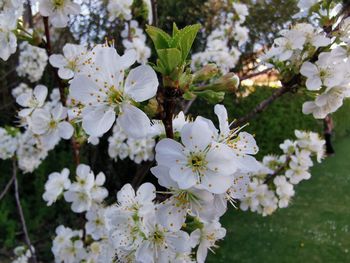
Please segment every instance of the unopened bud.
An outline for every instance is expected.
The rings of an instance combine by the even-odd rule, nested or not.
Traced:
[[[238,88],[240,81],[237,75],[231,72],[222,76],[216,80],[210,85],[210,89],[217,91],[228,91],[233,92]]]
[[[157,114],[159,105],[157,99],[155,98],[153,98],[149,100],[147,105],[144,108],[145,113],[149,116],[152,117],[153,117]]]
[[[193,82],[196,83],[203,82],[209,80],[214,77],[219,73],[219,70],[216,64],[207,64],[199,70],[193,74]]]

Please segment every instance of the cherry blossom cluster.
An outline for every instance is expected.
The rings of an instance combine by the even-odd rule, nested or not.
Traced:
[[[133,11],[134,6],[135,7],[132,0],[109,0],[107,7],[109,14],[109,20],[113,22],[118,19],[119,21],[124,22],[124,29],[121,33],[122,41],[125,50],[134,50],[137,55],[137,62],[141,64],[147,63],[148,59],[151,55],[151,50],[146,44],[146,36],[143,29],[139,25],[137,21],[132,19],[134,15],[138,15]],[[141,5],[136,8],[141,10],[141,16],[151,24],[152,22],[152,9],[150,0],[141,0]],[[143,16],[147,13],[147,17]]]
[[[315,118],[320,119],[324,118],[329,114],[335,112],[338,108],[342,106],[344,99],[350,96],[349,57],[348,50],[350,35],[350,18],[343,19],[339,18],[338,27],[335,31],[325,32],[320,21],[326,19],[337,19],[336,16],[343,5],[329,6],[327,11],[320,7],[317,1],[300,1],[299,6],[303,12],[308,12],[311,7],[318,9],[317,15],[313,22],[307,23],[298,23],[293,25],[291,29],[280,31],[281,37],[275,39],[273,47],[264,55],[264,59],[275,65],[282,75],[287,75],[291,72],[299,72],[305,78],[306,93],[312,100],[304,103],[302,110],[304,114],[312,114]],[[315,20],[318,22],[319,26],[316,26]]]
[[[115,21],[116,19],[130,21],[133,17],[133,0],[109,0],[108,2],[107,9],[108,13],[109,11],[109,20],[111,21]],[[150,0],[143,0],[141,1],[142,5],[137,7],[143,9],[146,11],[148,23],[152,23],[153,18],[151,2]]]
[[[295,130],[295,135],[297,139],[294,141],[287,139],[279,146],[283,152],[282,156],[269,155],[264,157],[262,161],[261,166],[256,172],[250,174],[251,180],[247,187],[247,191],[243,198],[240,198],[240,208],[244,211],[249,210],[263,215],[264,216],[271,215],[278,208],[286,208],[295,194],[294,187],[303,180],[307,180],[311,178],[310,169],[313,165],[312,156],[316,156],[317,161],[320,163],[324,153],[324,147],[325,141],[321,139],[317,133]]]
[[[128,158],[136,163],[140,163],[143,161],[152,161],[154,158],[154,148],[157,140],[162,137],[165,137],[165,131],[164,124],[158,120],[152,120],[152,124],[145,138],[134,138],[129,136],[118,124],[118,122],[114,125],[113,130],[113,134],[108,139],[109,144],[108,151],[109,156],[115,160]],[[173,129],[175,133],[180,132],[182,128],[188,121],[182,111],[173,119]]]
[[[144,33],[143,29],[140,28],[137,21],[133,20],[130,21],[126,23],[125,22],[125,27],[123,31],[121,33],[123,40],[122,42],[125,49],[126,50],[133,50],[137,53],[137,57],[136,59],[138,63],[143,64],[147,63],[148,60],[151,55],[151,50],[146,44],[146,36]]]
[[[113,128],[113,135],[108,138],[109,145],[108,148],[108,152],[109,156],[115,160],[121,159],[122,160],[127,157],[131,160],[138,164],[144,161],[150,161],[154,159],[154,149],[156,142],[150,135],[144,138],[129,138],[127,134],[125,133],[117,122]]]
[[[3,0],[0,4],[0,41],[1,45],[0,52],[0,58],[6,61],[10,55],[16,52],[17,46],[17,38],[14,31],[17,27],[18,20],[22,14],[23,10],[23,0]]]
[[[232,3],[228,0],[227,2],[229,6],[227,7],[228,11],[224,9],[215,19],[218,24],[212,32],[208,36],[206,40],[206,47],[205,51],[197,53],[192,56],[192,68],[197,69],[211,62],[215,63],[223,73],[226,73],[235,67],[241,54],[238,48],[242,46],[248,39],[249,28],[242,26],[249,13],[246,5],[241,3]]]
[[[219,120],[219,131],[209,119],[198,117],[193,121],[186,120],[182,113],[174,119],[174,131],[180,133],[181,143],[171,139],[162,139],[156,146],[156,157],[157,165],[150,170],[158,179],[159,184],[167,189],[158,192],[153,184],[145,183],[135,192],[130,184],[124,185],[117,195],[117,203],[107,206],[102,204],[108,193],[103,186],[105,178],[102,172],[95,177],[88,165],[81,164],[77,167],[75,183],[71,183],[68,169],[63,169],[61,173],[51,173],[45,186],[44,200],[50,205],[62,196],[71,204],[72,211],[78,213],[86,212],[85,234],[94,239],[94,249],[86,243],[82,233],[60,226],[56,229],[57,235],[52,246],[56,261],[70,262],[68,258],[74,261],[88,260],[94,251],[94,256],[110,255],[106,262],[111,262],[114,256],[121,262],[204,262],[209,249],[215,248],[216,241],[223,238],[227,231],[221,227],[219,219],[227,210],[227,202],[243,197],[250,177],[243,174],[257,170],[259,165],[253,156],[259,150],[252,135],[236,129],[230,131],[227,112],[223,105],[215,105],[215,111]],[[151,131],[158,134],[164,132],[161,124],[155,123]],[[64,241],[60,236],[62,231],[67,237]]]
[[[17,89],[22,90],[21,94],[14,93],[17,102],[22,108],[18,113],[19,125],[24,131],[13,128],[1,128],[1,159],[9,159],[15,154],[17,158],[19,168],[24,172],[31,172],[35,170],[47,156],[48,151],[52,150],[57,145],[61,139],[69,139],[73,134],[74,130],[72,125],[66,120],[67,116],[67,108],[61,105],[58,89],[53,89],[50,95],[50,99],[46,101],[48,90],[46,86],[38,85],[33,89],[22,83]]]
[[[108,134],[108,155],[115,160],[128,158],[138,164],[147,161],[153,166],[150,170],[158,182],[157,186],[147,182],[138,187],[126,183],[117,193],[116,199],[108,196],[105,173],[100,172],[95,175],[90,166],[77,161],[74,174],[68,168],[49,174],[44,187],[43,199],[49,207],[61,198],[69,204],[73,212],[85,217],[83,229],[72,229],[63,225],[57,227],[52,249],[56,262],[138,262],[142,263],[165,262],[205,262],[208,252],[217,247],[217,241],[225,237],[227,231],[221,226],[220,219],[226,212],[229,204],[267,216],[279,208],[287,207],[295,193],[294,186],[311,177],[310,168],[314,165],[311,157],[316,156],[318,162],[322,160],[324,141],[315,133],[295,130],[296,140],[286,140],[279,146],[284,153],[279,156],[267,155],[259,163],[254,156],[259,150],[253,135],[243,131],[243,127],[232,128],[225,106],[217,103],[222,100],[226,92],[239,86],[239,78],[231,71],[235,66],[250,32],[244,25],[248,10],[246,5],[222,0],[220,12],[214,19],[214,30],[207,35],[206,50],[193,55],[191,65],[195,72],[191,72],[187,58],[200,25],[193,25],[180,29],[174,24],[172,35],[150,25],[145,29],[153,42],[157,55],[156,64],[146,65],[152,52],[146,45],[146,38],[140,17],[152,21],[151,1],[141,1],[142,5],[135,7],[135,0],[108,0],[107,7],[110,23],[121,22],[125,24],[121,36],[125,52],[119,55],[112,40],[92,47],[68,43],[63,46],[62,54],[51,54],[49,38],[43,39],[41,44],[46,44],[47,51],[23,41],[20,47],[18,75],[28,78],[30,82],[40,81],[48,59],[57,72],[59,89],[48,90],[46,86],[38,84],[33,89],[23,82],[11,92],[20,108],[18,112],[18,128],[0,127],[0,159],[13,159],[24,173],[34,171],[62,139],[71,140],[73,150],[87,142],[97,145],[102,137]],[[344,19],[336,16],[340,7],[330,4],[326,10],[318,0],[301,0],[299,17],[318,11],[315,21],[299,23],[280,33],[273,46],[264,56],[265,61],[274,65],[283,79],[297,73],[313,100],[303,104],[303,112],[321,119],[340,107],[344,98],[349,97],[349,70],[350,18]],[[0,57],[5,60],[16,51],[17,41],[14,32],[23,32],[29,38],[35,36],[15,25],[23,9],[21,0],[5,0],[0,5],[0,34],[1,46]],[[43,16],[47,36],[49,36],[48,23],[57,28],[66,27],[70,16],[80,14],[80,6],[72,0],[39,0],[39,13]],[[180,111],[180,101],[193,100],[199,96],[213,104],[218,126],[211,120],[201,116],[187,117]],[[321,24],[314,26],[325,17],[340,20],[330,31]],[[26,262],[32,255],[22,248],[16,262]]]
[[[16,69],[18,75],[22,77],[27,77],[30,82],[36,82],[40,80],[47,64],[48,57],[45,49],[41,48],[31,45],[27,42],[22,42],[20,45],[20,53],[19,58],[18,65]]]

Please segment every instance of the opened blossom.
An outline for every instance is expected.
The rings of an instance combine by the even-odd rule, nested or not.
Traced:
[[[83,73],[78,74],[73,78],[70,88],[70,96],[75,103],[79,105],[77,111],[82,120],[82,126],[88,135],[97,137],[101,136],[111,128],[118,115],[118,122],[125,132],[132,137],[145,137],[149,131],[150,125],[150,121],[146,114],[134,105],[140,102],[147,100],[155,96],[158,85],[158,79],[153,69],[147,65],[142,65],[130,70],[125,80],[125,72],[136,60],[134,51],[130,51],[121,56],[119,56],[114,48],[110,47],[100,47],[92,52],[96,53],[95,58],[91,65],[90,69]]]
[[[58,69],[58,74],[60,78],[65,79],[70,79],[74,77],[74,75],[82,70],[84,66],[86,49],[84,46],[80,45],[71,44],[67,43],[63,48],[63,55],[59,54],[54,54],[50,56],[49,60],[50,64]]]
[[[20,95],[16,98],[16,102],[21,106],[25,108],[21,110],[18,113],[20,117],[25,117],[31,114],[36,108],[40,108],[43,106],[47,96],[48,91],[46,86],[41,85],[37,85],[34,89]]]
[[[66,201],[72,203],[71,208],[73,212],[79,213],[90,210],[90,209],[94,204],[102,202],[108,195],[108,191],[103,187],[105,180],[105,175],[101,172],[95,176],[93,172],[89,166],[84,164],[79,164],[76,170],[76,180],[71,185],[68,190],[64,193],[64,197]]]
[[[69,15],[78,15],[80,12],[80,6],[76,3],[75,3],[71,0],[40,0],[39,3],[39,11],[41,15],[45,17],[49,17],[51,23],[54,27],[59,28],[66,27],[69,20]]]
[[[304,62],[300,70],[300,72],[303,76],[307,77],[306,83],[306,87],[310,90],[319,90],[323,85],[329,88],[334,87],[342,82],[343,70],[338,66],[334,65],[332,58],[329,53],[321,53],[317,62],[314,64],[310,62]]]
[[[235,172],[237,168],[235,164],[232,160],[233,152],[227,145],[215,142],[213,133],[206,122],[197,118],[195,122],[186,124],[181,131],[181,138],[182,144],[170,139],[164,139],[159,142],[156,147],[156,159],[159,166],[164,166],[169,168],[169,172],[171,179],[177,183],[181,189],[186,189],[193,187],[207,190],[213,193],[224,193],[231,185],[230,176]]]
[[[43,199],[46,201],[48,206],[52,205],[63,192],[63,191],[68,189],[70,187],[71,183],[69,179],[69,170],[66,168],[64,168],[61,173],[55,172],[50,174],[48,180],[45,184],[45,191],[43,195]]]
[[[29,124],[30,128],[34,133],[42,136],[42,142],[47,149],[51,149],[58,143],[60,139],[69,139],[72,137],[74,130],[73,126],[65,120],[67,116],[67,109],[60,104],[57,104],[54,108],[50,109],[36,109],[33,113],[30,119]]]

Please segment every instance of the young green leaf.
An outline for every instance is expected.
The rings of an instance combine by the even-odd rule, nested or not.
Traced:
[[[173,38],[170,43],[171,47],[176,47],[180,49],[182,54],[182,62],[185,62],[188,55],[195,39],[198,32],[200,28],[200,24],[197,24],[193,25],[187,26],[179,31]]]
[[[168,48],[170,47],[169,43],[171,42],[171,36],[164,31],[158,28],[153,26],[147,25],[146,31],[152,40],[156,49],[163,49]]]
[[[157,50],[158,56],[160,60],[163,67],[165,67],[166,70],[165,70],[167,74],[170,74],[181,62],[181,53],[178,49],[174,48],[168,48],[166,49],[159,49]]]

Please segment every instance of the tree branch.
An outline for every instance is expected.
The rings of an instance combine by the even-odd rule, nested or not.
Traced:
[[[282,86],[282,87],[278,89],[268,98],[263,101],[254,108],[254,109],[244,116],[233,122],[230,127],[232,128],[236,128],[246,123],[250,120],[254,118],[260,113],[267,109],[269,105],[271,105],[274,101],[282,96],[286,93],[291,91],[293,87],[287,86]]]
[[[246,75],[241,77],[240,80],[241,81],[252,78],[258,76],[265,74],[273,70],[273,68],[267,68],[267,69],[257,72]]]
[[[258,114],[262,112],[278,98],[287,93],[294,90],[296,85],[300,83],[301,77],[301,73],[296,74],[291,80],[286,83],[282,83],[282,87],[276,91],[268,98],[263,101],[258,105],[250,112],[232,123],[231,128],[235,128],[238,127],[252,119]],[[324,27],[324,30],[327,34],[327,36],[331,36],[333,32],[339,30],[339,26],[350,14],[350,3],[346,3],[343,7],[337,16],[338,17],[344,15],[341,21],[336,28],[332,30],[332,24],[328,27]],[[317,60],[318,56],[322,51],[320,47],[310,59],[313,62]]]
[[[14,157],[12,162],[13,164],[13,174],[14,182],[15,196],[16,204],[20,218],[21,223],[23,231],[25,237],[25,241],[31,253],[31,257],[34,263],[37,263],[37,260],[36,255],[31,243],[29,235],[27,229],[25,218],[23,212],[23,211],[20,200],[18,185],[17,176],[17,167],[16,160]]]
[[[157,11],[158,7],[157,0],[151,0],[152,11],[153,17],[152,25],[156,27],[158,26],[158,15]]]
[[[3,191],[1,192],[0,197],[0,201],[2,200],[10,188],[15,179],[15,178],[16,177],[12,176],[8,183],[6,185]]]
[[[50,64],[50,67],[58,84],[59,89],[60,93],[60,98],[63,105],[64,107],[66,104],[66,100],[65,93],[64,88],[65,90],[65,85],[62,81],[58,75],[58,73]],[[48,56],[52,55],[52,49],[50,37],[50,32],[48,20],[48,17],[43,17],[44,27],[45,30],[46,44],[45,46]]]

